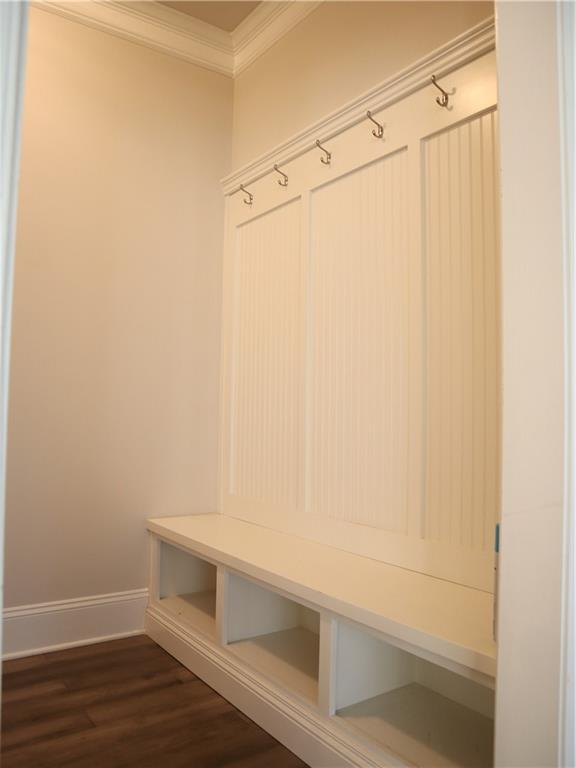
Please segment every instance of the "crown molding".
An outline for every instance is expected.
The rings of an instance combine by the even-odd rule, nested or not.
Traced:
[[[297,2],[270,3],[263,2],[231,33],[234,56],[234,76],[238,76],[243,71],[260,56],[319,6],[323,0],[315,1]]]
[[[284,166],[315,146],[315,139],[328,140],[365,119],[367,110],[378,111],[430,84],[431,74],[443,76],[495,49],[495,29],[494,16],[486,19],[368,91],[264,154],[252,162],[231,173],[221,181],[226,196],[238,192],[240,183],[251,184],[269,173],[275,163]]]
[[[231,34],[152,0],[125,2],[118,0],[35,0],[30,5],[39,9],[179,58],[227,76],[234,77],[244,70],[276,42],[320,5],[321,0],[314,2],[297,2],[261,3]]]
[[[212,26],[186,16],[169,8],[153,2],[126,3],[113,0],[91,0],[76,2],[61,0],[37,0],[32,3],[33,7],[56,14],[65,18],[177,57],[228,76],[233,76],[234,65],[232,48],[229,34]]]

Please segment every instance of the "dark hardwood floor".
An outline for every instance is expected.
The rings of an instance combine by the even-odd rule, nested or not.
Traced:
[[[119,640],[5,662],[3,667],[2,726],[2,768],[116,768],[132,766],[142,768],[305,768],[305,764],[145,636]]]

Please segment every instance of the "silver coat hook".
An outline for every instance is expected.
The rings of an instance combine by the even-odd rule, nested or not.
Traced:
[[[325,157],[321,157],[320,159],[323,164],[328,165],[330,164],[332,155],[329,151],[322,146],[319,140],[316,140],[316,145],[321,151],[325,153]]]
[[[280,169],[276,163],[274,166],[274,170],[282,176],[283,178],[278,180],[278,184],[283,187],[287,187],[288,185],[288,176],[282,171]]]
[[[431,78],[432,84],[440,91],[442,95],[436,98],[436,101],[439,106],[446,108],[448,108],[449,102],[449,95],[437,82],[436,76],[432,74]]]
[[[377,126],[378,129],[372,130],[372,135],[377,138],[383,138],[384,130],[384,126],[375,120],[370,110],[368,110],[366,114],[369,120]]]
[[[243,202],[247,205],[251,206],[253,203],[254,195],[245,188],[243,184],[240,185],[240,190],[245,193],[248,197],[244,198]]]

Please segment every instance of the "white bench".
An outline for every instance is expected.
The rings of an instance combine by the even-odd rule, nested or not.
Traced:
[[[217,514],[153,519],[147,525],[152,535],[150,599],[146,631],[164,647],[312,766],[455,765],[478,766],[491,765],[496,647],[492,639],[492,595]]]

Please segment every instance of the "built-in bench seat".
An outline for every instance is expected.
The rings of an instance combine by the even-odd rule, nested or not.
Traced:
[[[152,541],[150,596],[146,628],[153,638],[313,766],[447,765],[489,767],[492,759],[493,701],[496,648],[492,636],[493,595],[218,514],[153,519],[147,522]]]
[[[331,547],[271,530],[220,514],[207,514],[153,519],[148,522],[149,530],[164,539],[318,606],[382,632],[394,639],[453,662],[459,666],[491,676],[495,676],[496,646],[492,638],[493,598],[491,594],[338,550]]]

